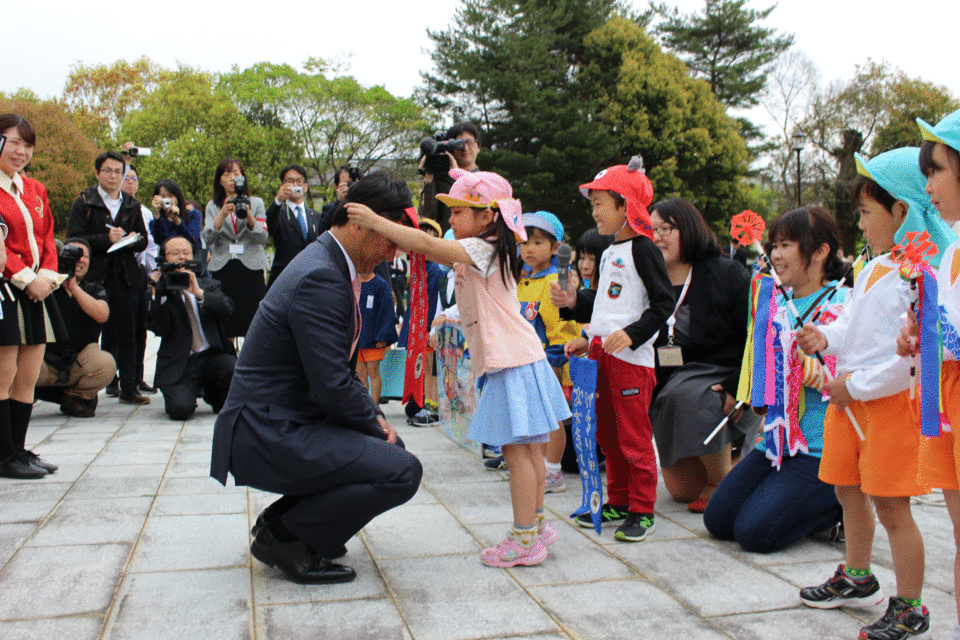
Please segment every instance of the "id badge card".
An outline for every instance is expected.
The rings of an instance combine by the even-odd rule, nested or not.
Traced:
[[[658,361],[661,367],[679,367],[683,365],[682,349],[678,346],[660,346],[657,350]]]
[[[244,253],[245,245],[241,244],[235,244],[230,244],[229,249],[229,253],[232,255],[239,255]]]

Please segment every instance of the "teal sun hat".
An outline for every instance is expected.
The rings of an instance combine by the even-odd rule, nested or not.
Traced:
[[[925,190],[927,179],[919,168],[919,147],[905,147],[880,154],[868,161],[859,154],[855,154],[857,173],[872,180],[898,200],[908,203],[908,211],[903,222],[896,232],[894,239],[897,244],[901,243],[908,232],[928,232],[931,240],[936,244],[938,252],[928,263],[938,268],[943,251],[951,244],[957,240],[957,236],[934,208]]]
[[[942,143],[960,152],[960,109],[942,118],[935,127],[918,117],[916,121],[921,130],[921,134],[924,140]]]
[[[552,234],[558,242],[562,242],[565,234],[564,226],[555,214],[542,210],[531,213],[524,213],[522,217],[522,225],[525,227],[532,227],[537,228]]]

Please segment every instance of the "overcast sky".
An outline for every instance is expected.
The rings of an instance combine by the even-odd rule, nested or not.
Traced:
[[[43,97],[60,96],[71,65],[81,61],[88,65],[135,59],[144,55],[169,68],[181,63],[211,71],[227,71],[234,65],[244,68],[262,60],[299,66],[310,56],[328,58],[352,51],[350,72],[366,85],[382,84],[394,95],[409,96],[420,81],[419,71],[431,69],[426,29],[446,29],[458,4],[453,0],[371,0],[356,2],[237,3],[170,0],[164,3],[147,2],[83,3],[73,0],[45,0],[34,5],[0,0],[0,25],[4,31],[0,51],[0,91],[11,92],[25,86]],[[956,33],[960,20],[960,0],[933,0],[906,4],[880,0],[869,3],[851,0],[781,0],[766,25],[795,34],[795,45],[820,66],[824,82],[852,77],[855,65],[871,58],[889,61],[908,73],[946,86],[960,97],[960,69]],[[702,0],[666,0],[686,13],[703,7]],[[749,7],[764,8],[773,2],[750,0]],[[910,14],[907,5],[924,13]],[[638,8],[647,2],[632,0]]]

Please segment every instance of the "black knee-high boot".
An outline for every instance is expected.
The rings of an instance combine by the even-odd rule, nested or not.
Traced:
[[[0,400],[0,464],[12,458],[19,452],[14,443],[11,430],[10,403],[9,399]]]
[[[30,420],[32,414],[33,404],[25,403],[9,399],[10,407],[9,411],[10,415],[11,434],[14,445],[18,453],[25,450],[25,440]]]

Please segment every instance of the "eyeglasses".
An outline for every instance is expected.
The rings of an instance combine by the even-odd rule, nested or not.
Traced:
[[[124,178],[124,182],[138,182],[139,178],[135,176],[125,176]]]
[[[121,176],[125,173],[124,169],[116,169],[102,168],[99,173],[110,175],[114,175]]]
[[[675,226],[665,224],[659,227],[654,228],[654,232],[662,238],[669,237],[676,228]]]
[[[284,184],[297,185],[304,185],[307,183],[303,179],[295,178],[290,178],[283,180]]]

